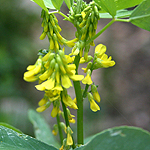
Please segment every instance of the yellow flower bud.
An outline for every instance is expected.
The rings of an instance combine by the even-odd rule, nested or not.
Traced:
[[[43,32],[39,38],[42,40],[46,37],[46,32]]]

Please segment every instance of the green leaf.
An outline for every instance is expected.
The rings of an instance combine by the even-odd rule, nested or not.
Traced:
[[[131,14],[133,11],[132,9],[131,11],[125,10],[120,10],[116,12],[116,14],[115,18],[128,18]],[[108,13],[98,13],[100,14],[100,18],[112,18],[112,16]]]
[[[130,19],[129,17],[131,23],[143,29],[150,31],[150,0],[144,0],[133,12],[130,17]]]
[[[0,126],[0,150],[59,150],[54,147],[46,144],[31,137],[27,135],[23,134],[19,134],[19,133],[14,131],[14,130],[7,128],[3,126]]]
[[[60,146],[56,140],[55,139],[53,135],[51,130],[50,130],[49,126],[41,115],[33,110],[29,110],[28,113],[29,118],[34,127],[35,135],[36,138],[41,141],[47,144],[52,145],[56,147],[60,147]]]
[[[102,7],[102,9],[103,9],[107,12],[112,16],[114,17],[116,14],[116,4],[114,0],[94,0],[98,5]]]
[[[117,10],[128,8],[133,7],[141,3],[143,0],[115,0],[116,4]]]
[[[62,7],[63,0],[51,0],[54,7],[58,10],[60,10],[61,5]]]
[[[150,150],[150,133],[147,131],[140,128],[135,127],[123,126],[122,127],[118,127],[112,128],[102,131],[102,132],[95,135],[89,139],[90,141],[85,145],[74,150]]]
[[[44,3],[47,8],[51,9],[55,9],[55,8],[52,3],[51,0],[43,0]]]
[[[43,1],[44,0],[30,0],[33,1],[37,4],[43,9],[48,12],[48,10],[45,5]]]
[[[70,9],[70,8],[73,4],[73,0],[64,0],[68,8]]]
[[[15,131],[22,134],[22,133],[23,132],[18,129],[6,123],[2,122],[0,122],[0,125],[6,127]]]
[[[120,10],[118,11],[117,12],[115,18],[128,18],[131,14],[133,11],[134,10],[127,11],[129,10]]]

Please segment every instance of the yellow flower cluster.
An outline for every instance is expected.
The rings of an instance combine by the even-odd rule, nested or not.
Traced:
[[[62,99],[65,105],[70,107],[71,108],[77,109],[76,105],[68,94],[66,94],[65,89],[71,87],[72,85],[71,80],[75,81],[79,81],[83,79],[85,77],[82,75],[76,75],[76,68],[75,64],[69,64],[74,60],[71,56],[66,57],[66,56],[63,51],[64,50],[59,50],[56,52],[58,53],[49,51],[46,55],[42,56],[40,56],[34,65],[29,65],[27,68],[28,71],[24,73],[24,80],[30,82],[34,81],[39,80],[39,84],[35,86],[37,90],[44,91],[45,91],[45,94],[43,99],[39,102],[39,106],[37,109],[38,113],[43,111],[50,106],[51,103],[53,103],[53,109],[51,113],[51,117],[56,117],[59,111],[60,99],[60,94],[62,90],[64,94],[62,94]],[[74,120],[71,121],[74,122]]]

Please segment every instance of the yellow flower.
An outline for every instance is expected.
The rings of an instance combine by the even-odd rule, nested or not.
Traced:
[[[78,109],[77,105],[76,105],[69,95],[64,96],[66,95],[64,93],[62,99],[64,103],[64,104],[74,109]]]
[[[34,86],[39,90],[42,91],[46,89],[49,90],[53,89],[55,84],[55,79],[51,78],[47,80],[46,81],[39,85]]]
[[[38,81],[38,75],[37,74],[41,71],[42,63],[41,57],[40,56],[34,65],[29,65],[27,68],[28,71],[24,73],[24,77],[23,77],[25,81],[32,82],[36,81],[37,79]]]
[[[92,94],[90,93],[88,93],[88,99],[90,103],[90,109],[95,112],[99,110],[100,110],[100,108],[96,103],[93,98]]]
[[[53,110],[51,111],[51,115],[53,118],[56,117],[59,111],[59,108],[56,106],[57,107],[53,106]]]
[[[68,76],[69,75],[62,75],[61,78],[62,83],[63,87],[68,88],[71,86],[72,86],[72,84]]]
[[[41,106],[45,105],[48,100],[48,99],[45,95],[44,98],[41,99],[38,103],[39,106]]]
[[[93,98],[98,102],[100,102],[100,96],[98,92],[99,91],[93,93]]]
[[[73,145],[73,142],[72,137],[70,133],[67,133],[67,140],[66,144],[69,145]]]
[[[24,75],[23,79],[28,82],[33,82],[37,80],[38,80],[38,76],[25,77]]]
[[[94,99],[98,102],[100,102],[100,96],[97,90],[97,88],[95,84],[93,84],[92,86],[91,84],[91,89],[93,96]]]
[[[96,46],[95,51],[95,52],[99,57],[103,55],[106,51],[106,46],[102,44],[100,44]]]
[[[91,100],[90,101],[90,109],[95,112],[99,110],[100,110],[100,108],[93,99]]]
[[[36,109],[37,112],[42,112],[48,108],[44,105],[45,106],[41,106]]]
[[[72,63],[74,61],[75,57],[76,56],[72,56],[72,57],[68,55],[65,55],[66,59],[67,59],[67,63]]]
[[[82,81],[83,84],[86,84],[91,85],[93,83],[91,79],[91,77],[88,73],[86,76]]]
[[[68,41],[65,42],[66,45],[70,47],[73,47],[75,44],[76,41],[77,43],[78,39],[79,38],[75,38],[75,39]]]

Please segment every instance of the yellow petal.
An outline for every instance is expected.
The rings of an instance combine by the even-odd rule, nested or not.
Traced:
[[[43,82],[42,84],[38,85],[35,86],[37,90],[44,91],[45,89],[44,85],[43,87]]]
[[[53,87],[54,89],[55,81],[53,78],[51,78],[46,81],[42,83],[45,88],[46,89],[51,90]]]
[[[72,84],[68,76],[66,75],[62,75],[61,78],[62,83],[63,87],[68,88],[71,86],[72,86]]]
[[[74,64],[71,64],[67,65],[68,69],[73,70],[77,69],[76,68],[76,65]]]
[[[53,109],[51,113],[51,115],[53,118],[56,117],[58,112],[59,112],[59,108],[55,107],[53,107]]]
[[[106,46],[102,44],[98,44],[100,45],[97,45],[95,49],[95,53],[99,53],[99,55],[101,55],[105,53],[106,51]]]
[[[30,78],[28,77],[34,76],[34,71],[32,70],[25,72],[24,75],[25,78]]]
[[[46,104],[47,100],[48,99],[42,98],[44,99],[41,99],[38,103],[39,106],[42,106]]]
[[[86,62],[83,56],[82,58],[81,56],[79,64],[80,62],[81,64]]]
[[[41,106],[37,108],[36,111],[39,112],[44,112],[42,111],[46,110],[46,106]]]
[[[98,92],[94,92],[93,94],[93,98],[98,102],[100,102],[100,96]]]
[[[94,100],[90,100],[90,109],[95,112],[101,109],[99,107]]]
[[[75,119],[71,118],[73,119],[69,120],[70,123],[75,123],[76,122]]]
[[[82,75],[71,75],[68,77],[74,81],[80,81],[85,77]]]
[[[54,90],[63,91],[63,89],[61,85],[57,85],[51,90]]]
[[[87,75],[82,81],[83,84],[86,84],[91,85],[93,83],[91,79],[91,77],[88,73]]]
[[[23,76],[25,77],[23,79],[28,82],[33,82],[39,79],[38,78],[37,76],[33,76],[27,77]]]
[[[68,132],[67,134],[67,140],[66,144],[68,145],[72,145],[73,143],[72,137]]]
[[[33,65],[29,65],[27,68],[27,70],[32,70],[37,66]]]
[[[50,74],[51,75],[53,71],[54,70],[50,69],[46,71],[41,75],[39,77],[42,81],[47,80],[45,79],[49,78]]]

